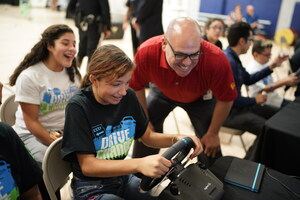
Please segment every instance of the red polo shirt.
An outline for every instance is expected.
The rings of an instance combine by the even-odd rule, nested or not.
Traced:
[[[135,57],[136,68],[133,73],[130,83],[130,87],[137,91],[145,87],[146,84],[150,82],[154,83],[161,91],[164,95],[173,100],[178,102],[187,103],[193,102],[201,98],[210,88],[217,100],[226,101],[232,101],[237,97],[237,93],[233,76],[229,61],[228,60],[222,50],[214,45],[204,40],[201,41],[201,45],[200,52],[203,53],[194,69],[185,77],[178,76],[172,68],[167,64],[165,53],[162,49],[162,42],[164,35],[160,35],[152,38],[143,43],[140,47]]]

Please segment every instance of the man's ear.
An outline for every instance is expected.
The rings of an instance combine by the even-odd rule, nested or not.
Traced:
[[[241,37],[238,42],[239,45],[243,45],[247,42],[245,38]]]
[[[162,42],[162,50],[165,51],[166,49],[167,44],[166,37],[163,37]]]

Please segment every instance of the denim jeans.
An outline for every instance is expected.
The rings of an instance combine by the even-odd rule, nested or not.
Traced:
[[[99,200],[156,200],[157,198],[150,195],[149,192],[145,193],[141,193],[139,190],[139,186],[141,181],[142,180],[133,175],[128,175],[124,176],[109,178],[99,178],[99,180],[90,180],[72,179],[72,187],[74,194],[74,200],[84,200],[88,199]]]

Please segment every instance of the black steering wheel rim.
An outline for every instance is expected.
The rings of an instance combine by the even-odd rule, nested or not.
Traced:
[[[175,156],[175,155],[177,156],[173,159],[175,162],[166,174],[159,178],[153,178],[142,175],[142,179],[141,181],[140,188],[144,191],[148,191],[150,190],[163,180],[166,175],[171,171],[176,164],[181,163],[183,159],[187,156],[191,148],[194,147],[194,143],[192,139],[189,137],[185,137],[178,141],[170,147],[167,151],[162,154],[163,157],[169,160]]]

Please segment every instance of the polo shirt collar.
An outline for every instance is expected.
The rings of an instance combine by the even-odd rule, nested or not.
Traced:
[[[172,69],[168,64],[166,58],[165,50],[164,52],[162,49],[160,57],[160,66],[163,68],[168,69]]]

